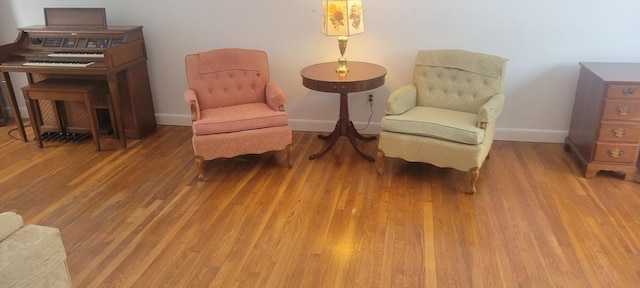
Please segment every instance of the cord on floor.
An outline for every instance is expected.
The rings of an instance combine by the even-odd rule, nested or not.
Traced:
[[[18,137],[12,134],[13,132],[18,130],[18,127],[15,127],[7,132],[7,135],[12,138],[16,140],[21,140],[21,137]],[[32,125],[31,124],[30,122],[25,124],[24,123],[24,127],[28,127]],[[32,140],[27,140],[28,142],[30,141],[34,141],[34,139],[30,139]]]

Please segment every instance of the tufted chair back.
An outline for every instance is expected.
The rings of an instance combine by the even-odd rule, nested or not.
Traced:
[[[198,104],[201,110],[252,103],[265,103],[265,86],[269,79],[269,70],[267,54],[263,51],[232,48],[228,48],[186,55],[186,67],[187,81],[189,88],[195,90],[200,99]]]
[[[419,51],[415,61],[413,80],[417,90],[417,105],[454,110],[471,113],[477,113],[479,108],[492,96],[502,92],[503,82],[506,60],[496,56],[460,50],[432,50],[428,51]]]

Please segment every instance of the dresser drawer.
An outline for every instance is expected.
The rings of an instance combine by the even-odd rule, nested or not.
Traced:
[[[600,129],[598,135],[598,140],[603,141],[628,142],[633,143],[640,143],[640,124],[614,123],[601,123]]]
[[[619,98],[640,99],[640,85],[629,85],[611,84],[613,85],[608,85],[607,89],[607,93],[606,98]]]
[[[610,100],[605,100],[605,104],[603,110],[602,119],[611,120],[640,120],[640,101]]]
[[[607,143],[597,142],[595,152],[594,161],[612,162],[621,163],[635,163],[638,156],[638,152],[639,144],[612,143]]]

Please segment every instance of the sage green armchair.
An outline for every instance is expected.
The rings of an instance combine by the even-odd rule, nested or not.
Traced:
[[[400,158],[410,162],[429,163],[439,167],[456,169],[469,172],[470,186],[468,193],[472,194],[476,192],[476,184],[483,161],[487,158],[492,144],[496,120],[503,110],[504,99],[503,88],[503,79],[507,60],[496,56],[460,50],[426,50],[418,52],[415,62],[412,85],[404,86],[392,92],[386,104],[385,110],[386,116],[382,118],[377,157],[377,172],[382,176],[384,169],[384,157]]]

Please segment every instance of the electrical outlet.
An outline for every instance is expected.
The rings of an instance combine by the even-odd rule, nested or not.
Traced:
[[[374,100],[374,95],[372,94],[368,94],[367,104],[372,105]]]

